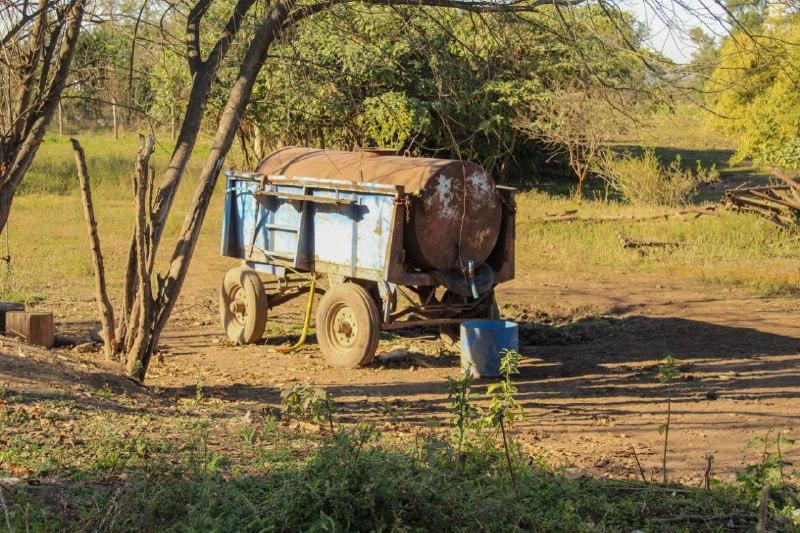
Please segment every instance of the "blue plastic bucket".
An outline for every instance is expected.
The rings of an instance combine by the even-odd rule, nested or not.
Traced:
[[[518,326],[514,322],[498,320],[475,320],[462,323],[460,329],[461,364],[464,369],[471,365],[473,377],[500,377],[500,364],[503,350],[518,350]]]

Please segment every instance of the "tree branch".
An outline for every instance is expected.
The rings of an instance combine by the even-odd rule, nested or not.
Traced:
[[[187,49],[187,59],[190,71],[193,76],[199,71],[203,64],[200,45],[200,24],[201,20],[211,6],[211,0],[199,0],[191,9],[187,17],[185,42]]]
[[[304,18],[326,10],[336,5],[358,2],[374,5],[385,5],[396,6],[403,5],[421,7],[438,7],[449,8],[478,13],[518,13],[533,12],[544,6],[551,6],[570,7],[582,4],[588,0],[544,0],[516,1],[507,3],[488,1],[446,0],[330,0],[310,5],[296,9],[292,12],[286,22],[287,27]]]
[[[220,36],[206,61],[207,66],[213,71],[216,71],[229,48],[241,25],[242,20],[254,2],[254,0],[239,0],[236,4],[233,11],[226,24]]]
[[[82,196],[84,211],[90,242],[95,277],[96,295],[103,335],[105,355],[109,359],[113,359],[116,351],[116,340],[114,330],[114,317],[113,308],[108,297],[104,263],[93,205],[91,190],[84,150],[76,139],[70,138],[74,152]]]

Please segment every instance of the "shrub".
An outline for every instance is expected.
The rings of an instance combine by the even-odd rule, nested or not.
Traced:
[[[626,153],[621,155],[608,151],[603,155],[598,173],[607,181],[611,188],[620,194],[624,200],[632,204],[653,204],[667,206],[675,206],[684,205],[692,199],[701,183],[708,183],[718,180],[719,176],[715,166],[705,170],[699,163],[695,171],[684,169],[679,155],[664,168],[652,149],[647,149],[641,157]]]

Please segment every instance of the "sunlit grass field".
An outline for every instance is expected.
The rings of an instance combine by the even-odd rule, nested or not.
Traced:
[[[3,256],[7,241],[11,260],[10,268],[0,264],[0,299],[23,301],[33,304],[56,304],[65,311],[73,311],[75,320],[89,318],[93,314],[94,280],[81,198],[78,188],[74,154],[67,136],[48,135],[14,202],[7,232],[0,240]],[[127,135],[116,140],[109,134],[76,135],[84,148],[93,191],[94,203],[112,298],[120,293],[124,265],[133,224],[132,177],[138,142],[136,135]],[[159,257],[161,263],[169,256],[185,215],[199,171],[208,152],[207,141],[202,141],[189,165],[166,227]],[[221,214],[220,201],[214,201],[210,210],[202,239],[198,247],[197,259],[203,261],[205,256],[216,256]],[[173,145],[159,143],[151,160],[159,180],[168,161]],[[204,246],[213,243],[211,251]]]
[[[545,185],[537,189],[521,190],[518,196],[517,227],[517,274],[520,279],[537,270],[556,271],[565,276],[618,276],[628,272],[659,272],[687,280],[747,288],[761,295],[795,291],[800,281],[800,249],[796,236],[758,218],[719,210],[719,215],[636,222],[622,221],[599,223],[541,223],[542,217],[575,209],[584,217],[639,217],[671,211],[667,208],[627,205],[596,192],[580,203],[567,195],[552,192],[564,187]],[[5,248],[7,240],[12,261],[9,268],[0,264],[0,299],[52,305],[81,319],[93,316],[93,275],[72,150],[68,138],[49,134],[15,200],[7,235],[0,235],[0,247]],[[111,135],[91,134],[78,136],[86,151],[103,248],[113,295],[118,296],[132,223],[131,176],[138,138],[129,134],[116,141]],[[168,224],[159,257],[161,262],[170,253],[186,212],[198,172],[207,154],[207,140],[201,142],[185,177]],[[224,269],[218,252],[222,207],[222,184],[220,180],[195,256],[193,271],[208,270],[212,264]],[[676,245],[640,251],[622,248],[617,234],[621,233],[635,240],[672,242]],[[172,145],[160,143],[152,160],[159,177],[165,167]],[[671,153],[682,151],[669,126],[662,126]],[[700,196],[705,203],[719,199],[722,188]],[[243,167],[235,152],[227,167]],[[646,146],[658,146],[652,136]],[[719,143],[707,149],[720,151]],[[684,150],[692,156],[692,146]]]

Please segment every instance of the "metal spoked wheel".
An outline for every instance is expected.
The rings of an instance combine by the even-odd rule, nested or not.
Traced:
[[[460,350],[460,324],[445,324],[440,326],[439,331],[440,340],[444,348],[449,352],[458,353]],[[501,316],[493,292],[487,296],[485,305],[482,310],[477,312],[469,318],[486,318],[492,320],[498,320]],[[446,304],[457,303],[463,303],[467,300],[461,296],[446,290],[442,298],[442,303]]]
[[[254,270],[242,267],[229,270],[226,274],[220,290],[220,316],[223,327],[230,341],[237,344],[247,344],[257,342],[262,338],[266,324],[268,308],[268,300],[261,281],[258,275]]]
[[[369,364],[373,359],[379,338],[380,330],[380,320],[378,310],[373,299],[363,287],[353,283],[343,283],[326,292],[322,298],[318,307],[316,326],[318,342],[327,362],[332,366],[343,368],[353,368]]]

